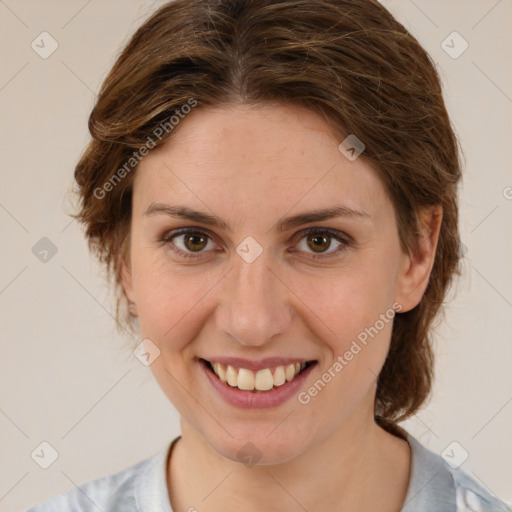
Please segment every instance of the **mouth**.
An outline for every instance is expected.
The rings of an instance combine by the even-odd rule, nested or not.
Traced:
[[[216,378],[229,387],[256,394],[259,393],[267,393],[273,390],[277,389],[294,380],[309,368],[317,363],[317,360],[307,361],[299,361],[285,365],[271,367],[255,370],[227,365],[217,362],[200,359],[205,366]]]

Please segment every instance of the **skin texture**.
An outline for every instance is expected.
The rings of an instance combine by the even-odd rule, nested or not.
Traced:
[[[171,138],[148,155],[137,168],[134,186],[130,246],[123,270],[123,287],[138,317],[142,338],[149,338],[162,351],[150,367],[158,383],[181,415],[182,437],[173,450],[168,469],[169,496],[175,512],[195,507],[202,511],[243,510],[400,510],[407,489],[410,463],[409,445],[378,427],[373,418],[376,379],[388,352],[392,325],[389,321],[307,406],[294,397],[276,408],[244,410],[225,403],[204,377],[198,359],[222,355],[254,359],[277,356],[319,361],[302,388],[307,389],[349,348],[353,340],[397,302],[404,313],[417,305],[424,293],[433,264],[442,213],[439,207],[423,212],[424,234],[416,254],[407,254],[401,251],[393,206],[371,164],[362,157],[350,162],[338,149],[339,141],[322,118],[303,108],[269,104],[264,106],[234,105],[196,109],[181,122]],[[339,217],[296,226],[280,233],[275,226],[286,216],[341,205],[367,213],[365,217]],[[232,231],[162,214],[144,215],[152,202],[186,206],[219,217],[230,226]],[[309,246],[306,228],[328,228],[352,238],[348,246],[323,233],[332,243],[317,252]],[[184,235],[169,239],[169,232],[189,226],[209,236],[198,253]],[[236,247],[250,235],[264,251],[250,264],[237,255]],[[237,459],[237,452],[250,440],[262,454],[257,466],[247,467]]]

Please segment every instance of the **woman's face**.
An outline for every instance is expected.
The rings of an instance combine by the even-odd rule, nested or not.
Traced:
[[[372,423],[376,380],[388,352],[394,310],[412,309],[423,291],[410,295],[410,258],[401,251],[393,206],[375,172],[364,158],[349,159],[338,148],[340,143],[320,116],[299,107],[242,105],[222,108],[198,108],[181,121],[172,137],[145,157],[138,167],[134,183],[130,257],[124,273],[124,288],[136,307],[142,338],[150,340],[150,351],[161,351],[150,366],[161,388],[180,413],[184,425],[195,430],[214,451],[236,461],[252,450],[262,464],[288,461],[340,432],[355,431]],[[204,362],[233,363],[228,371],[232,386],[213,374]],[[314,362],[293,378],[289,363]],[[239,390],[238,386],[250,388],[254,380],[262,391]]]

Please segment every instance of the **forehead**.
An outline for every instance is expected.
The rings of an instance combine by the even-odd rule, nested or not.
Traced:
[[[340,138],[334,134],[324,119],[315,113],[299,106],[267,105],[234,105],[212,108],[198,107],[180,121],[174,132],[166,142],[152,151],[142,160],[136,172],[134,190],[135,202],[145,203],[187,197],[198,207],[203,199],[207,205],[223,205],[226,200],[236,198],[238,206],[255,206],[265,204],[269,212],[281,213],[298,203],[303,208],[342,204],[355,209],[364,210],[372,216],[378,215],[380,208],[386,207],[387,198],[384,188],[373,167],[366,159],[361,158],[351,161],[339,151]]]

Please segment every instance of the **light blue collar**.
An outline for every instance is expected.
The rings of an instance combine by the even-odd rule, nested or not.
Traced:
[[[456,494],[454,480],[447,466],[441,458],[424,447],[412,436],[406,432],[408,442],[411,448],[411,469],[409,485],[402,512],[457,512],[456,505]],[[137,504],[137,510],[157,512],[173,512],[170,505],[166,478],[168,457],[175,443],[182,437],[178,436],[168,446],[152,459],[151,463],[138,476],[135,485],[135,500]]]
[[[401,512],[456,512],[456,493],[454,479],[447,466],[439,456],[431,452],[419,443],[414,437],[407,433],[407,440],[411,448],[411,472],[407,495]]]

